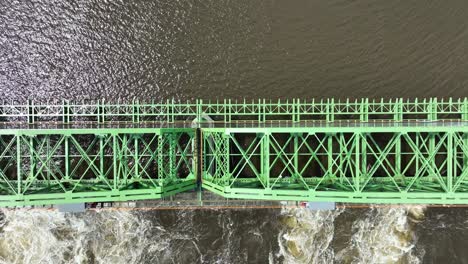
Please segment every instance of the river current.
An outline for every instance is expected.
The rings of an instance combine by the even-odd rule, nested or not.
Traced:
[[[323,98],[464,97],[468,94],[468,5],[465,1],[308,0],[288,1],[271,0],[231,1],[95,1],[13,0],[0,2],[0,100],[100,99],[113,100],[138,98],[142,100],[191,99]],[[406,207],[345,208],[330,212],[315,212],[298,209],[187,210],[169,211],[93,211],[82,214],[63,214],[51,211],[35,210],[2,211],[0,226],[0,263],[347,263],[468,263],[465,242],[468,236],[468,210],[461,208],[435,208],[415,205]]]

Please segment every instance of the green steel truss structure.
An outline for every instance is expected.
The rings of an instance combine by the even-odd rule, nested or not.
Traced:
[[[360,127],[272,128],[238,128],[224,129],[212,128],[203,130],[203,187],[228,198],[310,201],[362,202],[367,203],[416,203],[459,204],[468,202],[468,127],[440,127],[392,126],[386,127],[358,126]]]
[[[29,102],[25,104],[11,102],[0,105],[0,206],[4,206],[154,199],[194,189],[199,186],[228,198],[281,200],[383,203],[420,203],[459,204],[468,202],[468,99],[440,100],[432,98],[420,100],[395,99],[391,100],[300,100],[210,101],[150,103],[138,101],[110,103],[103,101],[69,102]]]
[[[153,199],[196,188],[196,180],[193,161],[194,156],[193,151],[194,131],[190,129],[151,129],[147,128],[131,129],[46,129],[2,130],[0,137],[0,206],[72,203],[81,202],[120,201],[144,199]]]

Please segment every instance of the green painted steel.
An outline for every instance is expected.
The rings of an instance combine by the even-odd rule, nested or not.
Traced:
[[[193,129],[124,129],[106,129],[102,129],[22,130],[3,130],[0,139],[0,206],[7,206],[108,201],[121,201],[158,198],[195,188],[196,184],[196,172],[192,163],[194,158],[193,149],[194,133]]]
[[[136,100],[129,103],[111,103],[103,101],[46,103],[30,101],[26,104],[11,103],[0,105],[0,206],[153,199],[195,189],[200,182],[203,188],[229,198],[281,200],[381,203],[423,203],[456,204],[468,202],[468,99],[432,99],[410,100],[300,100],[210,101],[149,103]],[[205,122],[209,116],[214,122]],[[197,128],[201,133],[198,139]]]
[[[439,99],[435,98],[425,99],[404,100],[400,98],[388,100],[371,100],[367,99],[355,100],[337,100],[331,99],[323,100],[302,100],[298,99],[273,101],[263,99],[247,101],[232,100],[212,101],[197,100],[193,102],[185,102],[167,101],[162,103],[146,102],[135,100],[131,102],[107,102],[103,100],[74,102],[69,101],[41,103],[30,101],[26,104],[12,102],[0,104],[0,122],[16,122],[34,124],[44,122],[57,122],[66,124],[87,122],[102,124],[116,122],[139,123],[152,122],[164,122],[171,123],[182,121],[201,120],[204,115],[209,116],[218,122],[229,123],[242,120],[254,121],[262,123],[268,121],[287,120],[295,122],[308,121],[325,121],[329,122],[344,121],[351,121],[367,122],[373,120],[391,121],[418,120],[436,121],[441,120],[459,120],[468,121],[468,99]]]
[[[228,198],[263,199],[271,200],[322,201],[376,203],[414,203],[463,204],[468,202],[468,124],[461,126],[433,126],[428,132],[416,125],[401,127],[351,127],[330,129],[325,127],[303,128],[257,128],[203,129],[203,141],[205,146],[203,172],[203,187]]]

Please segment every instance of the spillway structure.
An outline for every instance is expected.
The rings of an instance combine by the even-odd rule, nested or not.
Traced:
[[[0,106],[0,206],[9,206],[124,201],[156,199],[187,191],[200,190],[210,191],[226,198],[292,201],[318,201],[364,203],[468,204],[468,99],[422,99],[288,100],[229,100],[181,102],[177,101],[147,102],[136,100],[129,102],[84,101],[36,102],[3,102]]]

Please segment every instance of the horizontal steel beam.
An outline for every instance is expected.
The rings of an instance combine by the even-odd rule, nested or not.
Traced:
[[[224,128],[203,128],[203,131],[208,132],[215,132],[227,134],[238,133],[291,133],[329,133],[344,132],[348,133],[361,132],[384,133],[393,133],[432,132],[468,132],[468,123],[445,124],[441,122],[430,124],[416,124],[394,125],[386,124],[364,125],[358,125],[346,124],[334,126],[303,126],[297,127],[293,126],[281,127],[246,127]]]

